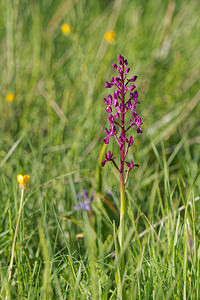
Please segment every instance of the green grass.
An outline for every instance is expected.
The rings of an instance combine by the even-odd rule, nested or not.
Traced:
[[[200,140],[199,129],[200,93],[199,89],[200,49],[199,39],[200,25],[199,13],[200,5],[197,1],[153,1],[135,0],[67,1],[1,0],[0,5],[0,66],[1,70],[0,85],[0,263],[0,299],[36,299],[117,299],[115,276],[116,266],[114,258],[114,231],[119,222],[119,178],[114,168],[108,164],[103,170],[99,166],[99,156],[103,146],[104,128],[106,121],[105,106],[102,99],[108,94],[104,87],[104,81],[109,80],[113,73],[112,63],[116,61],[119,52],[128,59],[132,72],[138,75],[137,87],[141,103],[138,111],[143,117],[143,134],[137,137],[129,157],[140,164],[140,168],[131,174],[126,190],[128,199],[126,219],[126,236],[125,240],[126,268],[123,280],[127,299],[200,299],[200,221],[200,201],[196,201],[200,195],[199,172],[200,155],[199,146]],[[16,178],[19,173],[31,175],[31,180],[25,192],[24,203],[16,244],[12,279],[8,282],[8,270],[21,193]],[[78,200],[76,195],[84,189],[95,194],[91,214],[72,210]],[[115,44],[107,44],[103,37],[105,32],[111,29],[116,32]],[[69,23],[74,31],[68,36],[63,36],[59,27],[65,22]],[[139,233],[165,218],[164,222],[140,238]],[[5,95],[13,92],[16,99],[11,103],[6,102]],[[117,147],[113,142],[107,147],[116,153]],[[105,198],[108,191],[112,194],[112,198]],[[183,204],[185,208],[181,212],[177,211]],[[77,237],[82,232],[84,237]]]

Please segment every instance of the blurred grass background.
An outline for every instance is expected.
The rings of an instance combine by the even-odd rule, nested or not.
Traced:
[[[113,219],[118,223],[118,215],[115,211],[119,206],[119,179],[114,169],[108,165],[103,170],[98,168],[98,159],[103,146],[104,128],[107,121],[103,99],[109,93],[104,88],[104,81],[109,80],[113,73],[112,63],[116,61],[119,53],[128,58],[131,74],[138,75],[137,86],[140,102],[139,113],[143,118],[143,134],[136,138],[129,157],[140,164],[140,168],[130,176],[127,191],[128,200],[127,229],[135,228],[126,245],[129,253],[125,280],[127,295],[130,299],[199,299],[199,215],[200,205],[193,200],[200,195],[199,173],[200,152],[199,111],[200,94],[199,89],[200,45],[199,40],[200,24],[199,13],[200,5],[198,1],[163,1],[125,0],[107,1],[66,0],[46,1],[5,0],[0,2],[0,65],[1,71],[0,110],[0,193],[1,199],[0,244],[1,296],[4,300],[6,294],[15,299],[116,299],[113,260]],[[6,278],[19,201],[19,190],[16,177],[19,173],[31,175],[31,181],[25,193],[24,209],[16,247],[15,268],[11,286]],[[169,220],[159,228],[159,238],[153,233],[134,243],[130,240],[150,225],[144,220],[135,221],[142,211],[152,224],[167,216]],[[95,192],[92,215],[73,211],[72,207],[78,203],[77,195],[86,188],[90,195]],[[109,43],[103,38],[107,30],[112,30],[117,34],[114,43]],[[183,215],[176,214],[171,218],[170,213],[185,204],[187,208]],[[69,35],[63,35],[61,28],[62,23],[67,23],[72,27]],[[107,199],[114,209],[110,212],[104,198],[107,191],[111,193],[113,200]],[[188,249],[187,236],[191,230],[193,247]],[[5,96],[12,92],[15,97],[13,102],[7,102]],[[108,148],[116,153],[117,147],[110,142]],[[76,234],[83,232],[85,238],[77,239]],[[187,204],[192,201],[192,210]]]

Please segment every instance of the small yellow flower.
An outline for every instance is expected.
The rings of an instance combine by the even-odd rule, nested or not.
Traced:
[[[14,98],[15,98],[14,94],[10,93],[6,95],[6,100],[9,102],[13,102]]]
[[[24,175],[19,174],[17,177],[17,182],[18,180],[21,189],[26,189],[26,185],[29,180],[30,180],[30,176],[27,174],[23,176]]]
[[[104,38],[107,42],[112,43],[116,40],[115,39],[116,35],[114,31],[108,31],[104,34]]]
[[[69,24],[68,23],[64,23],[63,25],[62,23],[61,30],[64,35],[69,35],[70,31],[71,33],[71,28]]]

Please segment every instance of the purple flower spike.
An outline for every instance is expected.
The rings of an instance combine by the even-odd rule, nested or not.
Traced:
[[[126,77],[130,70],[127,66],[129,62],[123,56],[119,54],[118,57],[118,61],[119,65],[113,62],[112,66],[118,73],[117,77],[112,77],[110,82],[105,81],[105,87],[108,88],[114,87],[113,96],[108,94],[108,99],[104,98],[104,102],[106,106],[106,110],[108,113],[108,118],[110,125],[110,129],[105,129],[106,136],[103,140],[105,144],[108,144],[111,137],[115,136],[114,137],[120,149],[120,167],[118,167],[114,160],[113,153],[109,151],[105,156],[105,160],[102,161],[102,166],[106,166],[105,165],[107,161],[112,161],[117,169],[121,174],[120,183],[124,177],[124,171],[125,159],[128,153],[129,149],[134,143],[132,135],[128,135],[128,130],[136,128],[138,134],[142,133],[141,125],[143,124],[141,120],[136,111],[136,107],[139,103],[138,98],[138,91],[131,92],[137,87],[133,84],[130,84],[136,81],[137,77],[136,74],[128,79]],[[124,184],[127,182],[128,176],[130,171],[134,166],[138,166],[131,162],[126,162],[127,168],[128,166],[127,175]],[[125,121],[128,118],[125,118],[125,114],[131,114],[132,119],[131,121],[129,116],[130,123],[127,128],[125,125]],[[125,102],[125,98],[127,99]]]

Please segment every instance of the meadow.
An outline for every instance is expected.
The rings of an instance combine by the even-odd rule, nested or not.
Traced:
[[[116,62],[119,53],[128,59],[131,74],[138,75],[136,84],[140,103],[138,110],[143,122],[141,135],[136,135],[133,130],[134,142],[128,156],[140,166],[130,174],[126,189],[127,204],[125,219],[125,243],[120,255],[125,258],[125,269],[122,280],[125,293],[124,299],[172,299],[177,300],[200,299],[200,184],[199,175],[200,153],[200,58],[200,20],[199,16],[200,2],[193,0],[109,0],[1,0],[0,8],[0,162],[0,299],[92,299],[117,299],[115,247],[116,232],[119,225],[120,202],[119,177],[113,165],[108,163],[103,169],[100,163],[106,150],[113,151],[119,160],[118,149],[113,140],[105,147],[103,141],[105,127],[108,123],[104,100],[108,93],[104,86],[114,73],[112,63]],[[23,204],[15,244],[11,279],[9,273],[12,247],[20,206],[20,190],[17,174],[29,174],[30,179],[24,192]],[[90,209],[79,209],[85,198]],[[105,33],[110,31],[112,35],[106,38]]]

